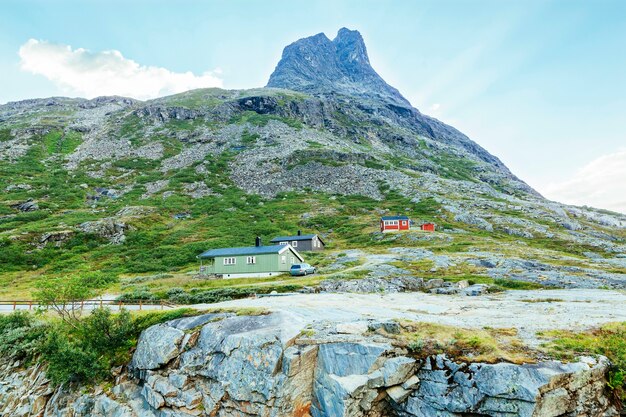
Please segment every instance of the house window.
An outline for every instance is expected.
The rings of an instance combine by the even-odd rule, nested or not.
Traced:
[[[297,247],[298,243],[297,241],[292,241],[292,245],[293,247]]]
[[[281,256],[281,262],[282,264],[286,264],[286,256],[282,255],[284,256]]]
[[[256,264],[256,257],[254,256],[248,256],[247,259],[247,264]]]
[[[224,258],[223,263],[225,265],[235,265],[236,263],[236,258],[232,257],[228,258]]]
[[[283,242],[279,242],[279,245],[286,245],[289,243],[285,241],[281,241]]]
[[[293,257],[291,257],[291,265],[295,264],[295,258]]]

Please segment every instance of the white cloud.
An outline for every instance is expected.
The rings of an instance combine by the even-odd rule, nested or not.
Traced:
[[[546,197],[569,204],[586,205],[626,213],[626,148],[613,153],[596,158],[582,168],[570,179],[564,182],[548,184],[540,190]]]
[[[431,110],[431,111],[435,112],[440,109],[440,104],[438,103],[433,104],[430,108]]]
[[[176,73],[164,68],[152,66],[143,66],[132,60],[126,58],[117,50],[93,52],[81,48],[73,49],[71,46],[30,39],[19,50],[21,70],[46,77],[67,93],[91,98],[104,95],[119,95],[142,99],[148,99],[185,91],[196,88],[221,87],[222,81],[217,75],[222,71],[208,72],[196,76],[192,72]]]

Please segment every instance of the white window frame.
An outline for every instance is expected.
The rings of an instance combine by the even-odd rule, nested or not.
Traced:
[[[283,245],[285,246],[289,243],[285,241],[281,241],[280,243],[279,241],[279,245]]]
[[[228,266],[232,265],[236,265],[236,258],[234,257],[227,257],[223,259],[223,265]]]
[[[282,264],[286,264],[286,255],[282,255],[281,258],[281,262]]]
[[[295,263],[295,257],[292,256],[291,259],[291,265],[294,265]]]
[[[248,265],[252,265],[256,264],[256,257],[254,256],[248,256],[247,259],[247,263]]]
[[[292,247],[297,247],[298,243],[298,241],[292,241]]]

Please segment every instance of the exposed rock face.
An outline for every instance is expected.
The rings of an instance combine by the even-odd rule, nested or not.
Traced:
[[[410,108],[410,103],[394,88],[388,85],[375,71],[370,64],[363,38],[358,31],[341,28],[333,41],[329,40],[323,33],[296,41],[284,49],[283,55],[274,72],[270,77],[267,87],[286,88],[299,91],[328,93],[337,92],[349,95],[379,98],[399,106]]]
[[[532,365],[459,363],[440,355],[419,360],[408,355],[406,351],[393,345],[391,339],[366,331],[382,327],[393,332],[395,322],[344,323],[340,326],[322,322],[310,336],[284,312],[260,316],[236,316],[232,314],[212,314],[177,320],[151,327],[142,334],[127,374],[122,373],[108,392],[85,393],[50,387],[40,367],[23,370],[16,364],[5,364],[0,370],[0,412],[3,416],[98,417],[270,416],[357,417],[459,417],[475,415],[497,417],[618,416],[604,393],[608,363],[603,359],[586,358],[576,363],[545,362]]]
[[[386,83],[371,66],[362,36],[358,31],[341,28],[334,40],[330,40],[322,33],[296,41],[284,49],[282,57],[268,82],[267,87],[283,88],[307,93],[327,98],[342,96],[360,99],[359,108],[371,117],[382,116],[387,124],[391,119],[396,124],[407,128],[421,135],[434,139],[439,142],[462,147],[467,152],[478,157],[521,184],[525,192],[537,194],[534,190],[514,177],[503,163],[456,129],[421,113],[410,104],[397,90]]]

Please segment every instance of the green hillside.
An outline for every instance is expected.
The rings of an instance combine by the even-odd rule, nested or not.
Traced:
[[[542,262],[569,275],[584,278],[588,267],[597,272],[590,285],[620,287],[626,270],[625,264],[604,262],[623,252],[626,230],[598,220],[609,218],[624,226],[623,215],[563,206],[542,199],[504,168],[477,151],[473,153],[465,142],[453,143],[418,133],[415,127],[399,116],[394,121],[388,108],[373,104],[369,109],[346,98],[318,98],[284,90],[267,89],[240,91],[212,89],[193,91],[148,102],[116,98],[85,100],[60,98],[12,103],[0,107],[0,206],[0,298],[28,297],[38,278],[98,271],[120,279],[110,290],[115,293],[152,291],[163,297],[169,288],[202,289],[227,286],[250,286],[257,281],[204,281],[193,278],[199,252],[212,248],[252,245],[256,235],[268,242],[274,236],[294,233],[298,229],[322,235],[328,244],[326,253],[309,258],[331,277],[341,273],[341,268],[329,268],[348,250],[360,249],[360,259],[371,253],[384,253],[395,247],[428,249],[432,254],[402,262],[416,276],[494,280],[484,268],[465,262],[477,253]],[[383,235],[378,232],[379,217],[384,214],[407,214],[415,221],[434,221],[439,227],[435,234],[413,232],[403,235]],[[430,257],[447,256],[449,265],[435,268]],[[288,281],[274,286],[311,284],[313,281]],[[346,277],[363,276],[370,271],[357,269]],[[546,285],[563,285],[560,275]]]

